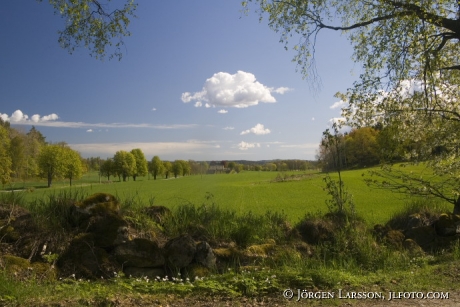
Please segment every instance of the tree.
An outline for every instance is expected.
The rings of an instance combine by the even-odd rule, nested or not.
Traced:
[[[129,152],[128,152],[121,150],[122,151],[117,151],[113,158],[114,164],[114,169],[118,176],[123,178],[123,181],[126,181],[126,178],[133,175],[136,171],[136,161],[134,155]]]
[[[115,176],[116,175],[115,166],[113,159],[110,158],[105,161],[104,161],[100,167],[100,171],[101,175],[106,176],[108,181],[110,181],[110,176],[113,175]]]
[[[172,164],[172,171],[174,175],[175,178],[183,172],[183,170],[181,160],[175,160]]]
[[[164,172],[165,168],[163,163],[159,157],[158,156],[154,156],[151,161],[151,167],[150,171],[153,176],[154,176],[154,180],[156,180],[156,177]]]
[[[378,131],[370,127],[363,127],[358,129],[354,129],[344,137],[345,145],[344,147],[345,151],[346,160],[349,166],[353,166],[362,167],[371,166],[375,165],[379,163],[379,157],[378,152],[379,150],[377,142]]]
[[[44,136],[33,126],[26,135],[25,144],[25,179],[29,177],[33,177],[39,175],[39,171],[40,171],[38,163],[41,148],[47,144]]]
[[[54,8],[56,15],[60,15],[66,22],[64,30],[58,32],[59,36],[58,40],[62,48],[67,49],[71,54],[77,48],[83,46],[89,50],[91,56],[93,56],[97,59],[101,59],[105,57],[109,48],[114,45],[115,49],[110,55],[109,58],[116,57],[121,59],[122,55],[121,49],[124,44],[123,38],[130,35],[128,28],[130,22],[130,18],[135,17],[134,13],[137,6],[133,0],[123,0],[124,4],[122,8],[118,8],[111,11],[108,8],[108,4],[104,4],[96,0],[49,0],[50,5]]]
[[[460,66],[458,61],[460,32],[460,2],[451,0],[427,0],[423,1],[401,0],[361,0],[343,1],[321,0],[286,0],[282,1],[266,0],[251,0],[261,8],[261,14],[269,13],[269,26],[281,33],[281,39],[286,45],[291,36],[297,34],[301,37],[300,43],[293,48],[298,52],[294,59],[298,64],[305,77],[315,77],[314,64],[315,44],[317,35],[323,30],[340,31],[348,37],[354,49],[353,60],[362,64],[363,72],[360,77],[346,93],[336,95],[349,105],[344,110],[344,116],[348,119],[348,123],[357,126],[372,126],[379,123],[397,129],[393,135],[396,141],[401,144],[408,144],[412,148],[405,148],[405,155],[413,161],[426,161],[436,175],[451,179],[452,192],[433,193],[444,199],[449,198],[454,205],[454,211],[460,212],[460,189],[454,179],[460,176],[460,159],[457,151],[460,140]],[[430,190],[431,185],[414,179],[412,183],[418,182],[420,189]]]
[[[136,168],[134,173],[133,174],[133,178],[135,182],[137,176],[144,176],[148,174],[148,170],[147,161],[141,149],[134,149],[130,151],[133,155],[136,161]]]
[[[168,161],[164,161],[163,163],[164,169],[164,174],[166,179],[168,179],[169,176],[172,171],[172,163]]]
[[[52,180],[58,177],[62,177],[65,173],[66,169],[66,163],[64,151],[64,147],[54,144],[50,144],[52,145],[47,145],[42,148],[38,158],[38,164],[40,171],[47,179],[47,186],[51,188]]]
[[[181,169],[180,173],[183,175],[181,176],[190,175],[191,171],[191,167],[188,161],[182,160],[178,160],[181,165]]]
[[[72,179],[77,179],[81,177],[85,169],[80,155],[77,151],[73,150],[69,147],[63,147],[63,151],[62,152],[64,160],[64,177],[69,179],[70,186],[72,186]]]
[[[11,157],[9,153],[10,145],[10,140],[8,136],[8,130],[4,126],[0,124],[0,180],[2,184],[6,184],[10,180],[10,176],[12,172],[12,164]],[[0,123],[4,122],[0,118]]]

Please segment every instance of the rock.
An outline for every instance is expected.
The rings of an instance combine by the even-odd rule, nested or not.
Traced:
[[[309,219],[302,222],[299,227],[299,231],[304,241],[310,244],[316,244],[327,241],[331,241],[334,236],[334,227],[333,223],[329,220],[323,219]]]
[[[193,261],[196,251],[196,245],[194,241],[190,235],[185,234],[170,240],[166,244],[164,248],[166,260],[168,264],[174,268],[183,268],[189,265]]]
[[[79,212],[91,215],[101,214],[105,214],[109,212],[113,213],[118,214],[120,209],[120,205],[117,199],[113,195],[105,193],[97,193],[88,197],[80,203],[76,204],[77,209]]]
[[[410,215],[407,217],[407,227],[406,225],[405,229],[418,228],[416,227],[428,226],[427,222],[425,220],[419,213],[415,213]]]
[[[127,229],[128,225],[126,221],[122,217],[117,214],[112,213],[108,213],[104,215],[97,215],[90,217],[86,231],[90,233],[94,234],[94,242],[96,246],[104,248],[108,248],[127,241],[128,239],[128,233]]]
[[[434,224],[436,231],[436,233],[440,236],[455,236],[455,235],[460,233],[460,217],[459,215],[449,214],[442,214],[439,218]]]
[[[214,268],[216,264],[216,258],[210,246],[207,242],[201,242],[196,245],[196,247],[195,262],[207,268]]]
[[[117,263],[115,259],[102,248],[95,245],[95,239],[93,234],[87,233],[82,233],[73,238],[65,252],[58,259],[57,264],[61,276],[68,277],[73,275],[77,278],[82,278],[97,279],[102,277],[105,278],[109,278],[114,276],[114,272],[118,272],[121,270],[121,266]]]
[[[405,239],[402,244],[405,249],[408,250],[411,255],[412,256],[416,257],[421,256],[425,254],[421,247],[413,240],[411,239]]]
[[[403,241],[405,240],[405,236],[401,231],[397,230],[389,230],[385,235],[383,239],[384,242],[393,247],[397,249],[401,249],[403,245]]]
[[[157,277],[161,278],[165,277],[165,272],[163,268],[151,268],[129,267],[125,267],[124,266],[123,271],[126,277],[130,277],[141,278],[146,277],[151,280],[157,279]]]
[[[155,242],[150,241],[146,239],[135,239],[119,245],[114,249],[113,255],[114,254],[118,262],[124,267],[149,268],[162,267],[165,263],[165,259],[163,255],[162,251]]]
[[[406,239],[411,239],[414,241],[421,247],[426,251],[430,250],[432,248],[434,243],[435,243],[436,233],[434,228],[430,226],[422,226],[424,227],[413,228],[406,231],[405,234]]]
[[[36,262],[31,263],[26,259],[19,257],[7,254],[0,257],[0,269],[5,270],[6,273],[20,280],[29,280],[33,278],[50,281],[56,279],[56,271],[51,265],[46,263]]]

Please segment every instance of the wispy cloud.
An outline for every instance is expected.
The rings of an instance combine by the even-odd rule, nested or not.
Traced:
[[[94,131],[92,129],[88,129],[88,130],[85,131],[88,132],[90,133]]]
[[[228,126],[224,128],[222,129],[224,130],[233,130],[236,128]]]
[[[226,72],[219,72],[215,74],[210,78],[206,80],[201,91],[193,93],[187,92],[182,93],[181,100],[186,103],[196,100],[195,107],[202,106],[201,100],[207,102],[205,107],[229,107],[244,108],[256,105],[260,102],[269,103],[273,103],[277,100],[271,95],[271,91],[282,94],[291,89],[284,87],[280,87],[276,89],[270,88],[258,82],[253,74],[239,70],[236,74],[230,74]]]
[[[197,127],[197,124],[183,124],[161,125],[156,125],[145,123],[136,124],[128,123],[95,123],[75,122],[57,121],[58,117],[55,113],[41,117],[40,115],[36,114],[29,118],[29,116],[25,114],[20,110],[17,110],[10,116],[0,113],[0,117],[5,121],[9,121],[11,124],[20,125],[28,125],[52,127],[63,128],[134,128],[141,128],[164,129],[187,129]]]
[[[140,148],[146,156],[150,157],[157,155],[166,159],[177,159],[175,158],[187,159],[195,157],[203,159],[207,153],[218,153],[221,149],[217,141],[208,141],[191,140],[184,142],[137,142],[115,143],[95,143],[73,144],[69,144],[70,147],[86,156],[103,156],[110,157],[120,150],[130,151],[134,148]]]
[[[156,108],[152,108],[152,111],[156,111],[157,109]]]
[[[218,111],[218,113],[223,114],[229,113],[227,112],[229,111],[222,109]]]
[[[240,135],[244,135],[246,134],[253,133],[257,135],[263,135],[268,134],[271,132],[268,128],[266,129],[265,129],[263,124],[259,124],[259,123],[254,127],[249,129],[241,132]]]

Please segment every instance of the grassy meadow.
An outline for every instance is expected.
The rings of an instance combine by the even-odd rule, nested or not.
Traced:
[[[139,178],[135,181],[120,182],[114,177],[112,183],[99,183],[98,173],[88,173],[70,187],[68,181],[55,181],[50,189],[44,180],[4,186],[0,193],[0,203],[8,204],[8,197],[18,198],[25,208],[30,209],[42,232],[57,242],[73,239],[74,231],[68,222],[67,199],[78,199],[99,192],[114,194],[121,201],[124,217],[139,234],[155,236],[161,230],[161,236],[176,237],[181,234],[202,231],[214,243],[213,250],[220,260],[219,266],[202,274],[192,268],[179,272],[176,276],[131,278],[122,272],[113,272],[113,278],[89,280],[71,275],[60,275],[59,279],[53,277],[54,266],[61,255],[53,253],[42,257],[45,262],[39,264],[46,267],[51,266],[49,277],[28,266],[34,264],[24,259],[9,255],[0,258],[0,306],[151,306],[154,301],[156,305],[189,306],[209,306],[210,299],[218,306],[228,306],[229,299],[233,302],[231,306],[259,306],[256,302],[261,301],[268,306],[327,305],[357,304],[361,306],[374,306],[375,300],[362,301],[354,299],[311,300],[300,302],[285,296],[286,289],[316,291],[363,291],[383,294],[387,299],[390,291],[443,291],[450,294],[452,307],[460,302],[460,267],[460,244],[457,240],[441,249],[426,250],[403,248],[396,231],[382,239],[373,231],[376,223],[386,224],[390,219],[402,221],[413,213],[428,212],[429,217],[452,211],[451,206],[425,199],[414,199],[382,189],[373,189],[367,186],[364,180],[372,169],[343,171],[342,176],[346,188],[353,196],[358,215],[365,219],[341,219],[341,215],[326,215],[329,211],[325,201],[329,196],[325,190],[324,174],[316,171],[283,173],[246,171],[236,174],[197,175],[166,179]],[[162,205],[171,208],[172,214],[166,217],[160,227],[138,209],[151,205]],[[330,236],[321,237],[319,241],[305,243],[304,233],[314,225]],[[404,166],[403,170],[410,172],[425,172],[423,166]],[[292,229],[286,228],[286,219],[291,223]],[[0,240],[0,247],[10,247]],[[330,174],[332,178],[337,178],[337,174]]]
[[[212,202],[223,209],[230,209],[240,213],[250,212],[257,214],[263,214],[268,211],[284,213],[291,223],[296,223],[308,213],[327,212],[325,201],[329,196],[323,189],[325,185],[323,179],[326,175],[317,171],[299,172],[266,172],[244,171],[240,173],[197,175],[165,179],[161,177],[154,181],[152,177],[138,177],[136,181],[130,180],[122,183],[116,178],[111,178],[112,183],[104,183],[108,178],[101,178],[101,184],[97,172],[86,173],[81,179],[73,181],[73,187],[69,186],[68,180],[54,180],[51,188],[47,188],[45,180],[3,186],[4,190],[14,189],[19,193],[23,193],[24,201],[28,202],[38,199],[46,198],[62,191],[71,191],[78,192],[88,195],[99,192],[111,193],[123,201],[133,200],[146,206],[154,204],[172,208],[185,204],[199,205]],[[353,196],[357,213],[361,216],[370,224],[383,223],[389,219],[391,215],[402,208],[411,199],[406,195],[398,194],[385,190],[368,187],[363,178],[369,178],[369,169],[343,171],[342,176],[346,188]],[[408,166],[403,169],[409,171],[422,171],[421,166]],[[337,178],[337,173],[332,173],[331,178]],[[446,204],[449,212],[450,207]]]

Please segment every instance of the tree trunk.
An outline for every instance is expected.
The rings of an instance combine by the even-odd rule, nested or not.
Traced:
[[[453,214],[460,214],[460,197],[458,197],[454,205]]]
[[[133,181],[136,181],[136,175],[133,175]]]
[[[48,172],[48,177],[47,175],[48,183],[48,188],[51,187],[52,181],[52,176],[51,172]]]

